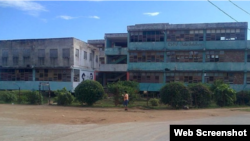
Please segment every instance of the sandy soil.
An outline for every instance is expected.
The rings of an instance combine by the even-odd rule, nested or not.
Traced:
[[[195,119],[208,117],[215,116],[221,116],[219,117],[227,116],[236,115],[244,113],[250,113],[248,112],[241,111],[235,108],[208,109],[194,110],[154,110],[130,109],[126,111],[122,108],[90,108],[76,107],[72,107],[41,105],[36,106],[32,105],[20,105],[0,104],[0,118],[16,119],[21,120],[25,122],[39,124],[66,124],[70,125],[93,124],[108,124],[113,123],[136,122],[147,122],[180,120],[189,119]]]

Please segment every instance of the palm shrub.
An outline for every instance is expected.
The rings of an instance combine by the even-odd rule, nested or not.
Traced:
[[[74,98],[74,96],[64,87],[63,89],[55,91],[55,96],[56,94],[55,100],[57,103],[57,105],[69,105],[73,102]]]
[[[209,88],[205,85],[201,83],[196,83],[198,84],[193,84],[188,86],[189,89],[191,93],[192,97],[192,106],[199,107],[206,107],[210,105],[212,98],[212,93]]]
[[[188,89],[183,83],[177,82],[172,82],[167,84],[160,89],[160,95],[161,101],[163,104],[167,104],[174,108],[182,108],[182,107],[191,105],[191,95]]]
[[[85,103],[90,106],[94,104],[97,101],[103,98],[104,90],[101,84],[97,81],[89,80],[84,80],[86,81],[82,81],[75,89],[75,96],[78,101],[82,104]]]
[[[29,91],[31,92],[27,93],[26,97],[27,95],[27,102],[30,104],[41,105],[43,100],[43,96],[41,94],[40,95],[38,91]]]
[[[240,91],[236,93],[236,102],[235,103],[239,105],[249,105],[250,107],[250,91]]]
[[[214,91],[214,97],[217,104],[218,105],[222,107],[224,106],[228,106],[233,105],[236,100],[236,92],[231,88],[230,87],[228,84],[222,84],[218,86]]]

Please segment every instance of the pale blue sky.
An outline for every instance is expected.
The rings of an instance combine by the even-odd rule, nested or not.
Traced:
[[[12,1],[4,1],[0,0],[0,40],[21,39],[53,38],[66,37],[74,37],[84,41],[95,39],[103,39],[105,33],[123,33],[127,32],[127,26],[130,25],[146,23],[168,23],[172,24],[197,23],[232,22],[236,22],[235,21],[220,11],[214,6],[207,1],[100,1],[96,2],[90,1],[20,1],[16,2]],[[249,22],[248,26],[250,29],[250,15],[240,9],[228,1],[211,1],[239,22]],[[250,13],[250,1],[231,1],[236,4],[249,13]],[[248,29],[248,40],[250,40],[250,32]]]

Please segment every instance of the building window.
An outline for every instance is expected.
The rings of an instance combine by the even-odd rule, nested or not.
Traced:
[[[62,55],[63,59],[63,66],[68,66],[69,64],[70,54],[70,50],[68,47],[67,49],[63,49],[63,55],[62,53],[63,57]]]
[[[194,51],[173,51],[171,52],[167,52],[166,61],[169,62],[202,62],[202,52]]]
[[[105,60],[102,56],[100,59],[100,62],[101,64],[105,64]]]
[[[7,66],[8,64],[8,57],[2,57],[2,64],[3,66]]]
[[[96,54],[96,63],[98,63],[98,56]]]
[[[130,42],[163,42],[164,40],[164,32],[162,31],[141,31],[139,32],[130,32]]]
[[[80,81],[79,76],[80,78],[80,71],[76,69],[74,69],[74,82],[79,82]]]
[[[205,76],[205,82],[208,83],[212,83],[216,80],[221,80],[228,84],[243,84],[244,80],[244,74],[240,72],[208,72],[204,74]]]
[[[224,51],[207,51],[206,54],[206,62],[224,62]]]
[[[159,79],[163,77],[163,73],[153,72],[131,72],[129,77],[131,81],[135,81],[141,83],[160,83],[162,82],[162,78],[161,80]]]
[[[87,60],[87,53],[88,52],[84,51],[84,59]]]
[[[44,65],[45,63],[45,49],[38,49],[38,64],[40,65]]]
[[[250,84],[250,73],[247,73],[247,77],[246,80],[247,78],[246,83],[249,84]]]
[[[50,64],[53,65],[57,65],[58,64],[57,59],[58,61],[58,50],[56,49],[50,49]]]
[[[212,41],[229,40],[245,40],[245,29],[207,29],[206,34],[206,40],[208,41]]]
[[[0,77],[0,81],[32,81],[32,70],[30,69],[3,69],[2,71],[1,69]]]
[[[35,76],[35,80],[38,81],[57,81],[70,82],[71,80],[71,70],[69,69],[36,69]]]
[[[79,57],[79,49],[74,50],[76,51],[75,54],[76,57]]]
[[[38,64],[40,65],[44,65],[45,59],[44,57],[38,57]]]
[[[130,52],[129,56],[130,62],[164,62],[164,52]]]
[[[93,55],[93,53],[90,53],[90,57],[89,60],[92,61]]]
[[[203,30],[170,30],[168,31],[167,32],[167,41],[203,41]]]
[[[247,62],[250,62],[250,51],[248,51],[247,54]]]
[[[13,57],[13,65],[18,65],[18,61],[20,59],[17,57]]]
[[[23,57],[23,61],[24,65],[30,65],[30,57]]]
[[[175,82],[193,83],[198,83],[202,81],[202,73],[200,72],[168,72],[170,73],[166,73],[166,83]]]

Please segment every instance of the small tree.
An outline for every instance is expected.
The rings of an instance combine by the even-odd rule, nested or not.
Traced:
[[[104,91],[103,87],[102,86],[99,82],[91,80],[84,80],[86,81],[82,81],[75,89],[75,94],[76,98],[81,104],[86,103],[91,106],[92,105],[97,101],[101,99],[103,97]]]
[[[120,81],[113,83],[109,83],[107,87],[109,92],[113,94],[114,100],[114,102],[115,106],[119,106],[117,105],[122,104],[123,100],[122,94],[124,94],[124,90],[125,92],[126,90],[129,95],[129,101],[130,103],[134,101],[136,99],[138,91],[139,91],[139,83],[132,81]]]
[[[149,102],[151,105],[152,106],[159,106],[159,99],[155,98],[153,98],[149,100]]]
[[[191,93],[192,97],[192,105],[196,107],[205,107],[209,106],[210,102],[211,104],[212,97],[212,93],[207,86],[201,83],[196,83],[198,84],[193,84],[188,87]]]
[[[38,91],[32,91],[28,93],[27,94],[27,100],[29,104],[33,104],[40,105],[42,104],[43,99],[42,95],[37,92]]]
[[[222,84],[218,86],[214,91],[215,100],[217,104],[218,105],[222,107],[224,106],[228,106],[233,105],[236,100],[236,92],[231,88],[230,87],[228,84]]]
[[[57,105],[69,105],[73,102],[74,98],[74,96],[68,91],[67,90],[65,87],[61,90],[59,90],[55,91],[56,98],[55,99],[57,103]]]
[[[236,99],[237,99],[235,103],[241,105],[250,105],[250,91],[240,91],[236,93]]]
[[[160,91],[160,95],[162,103],[167,104],[168,104],[174,108],[182,108],[182,107],[187,105],[191,105],[191,95],[188,89],[183,83],[177,82],[171,82],[162,87]]]

